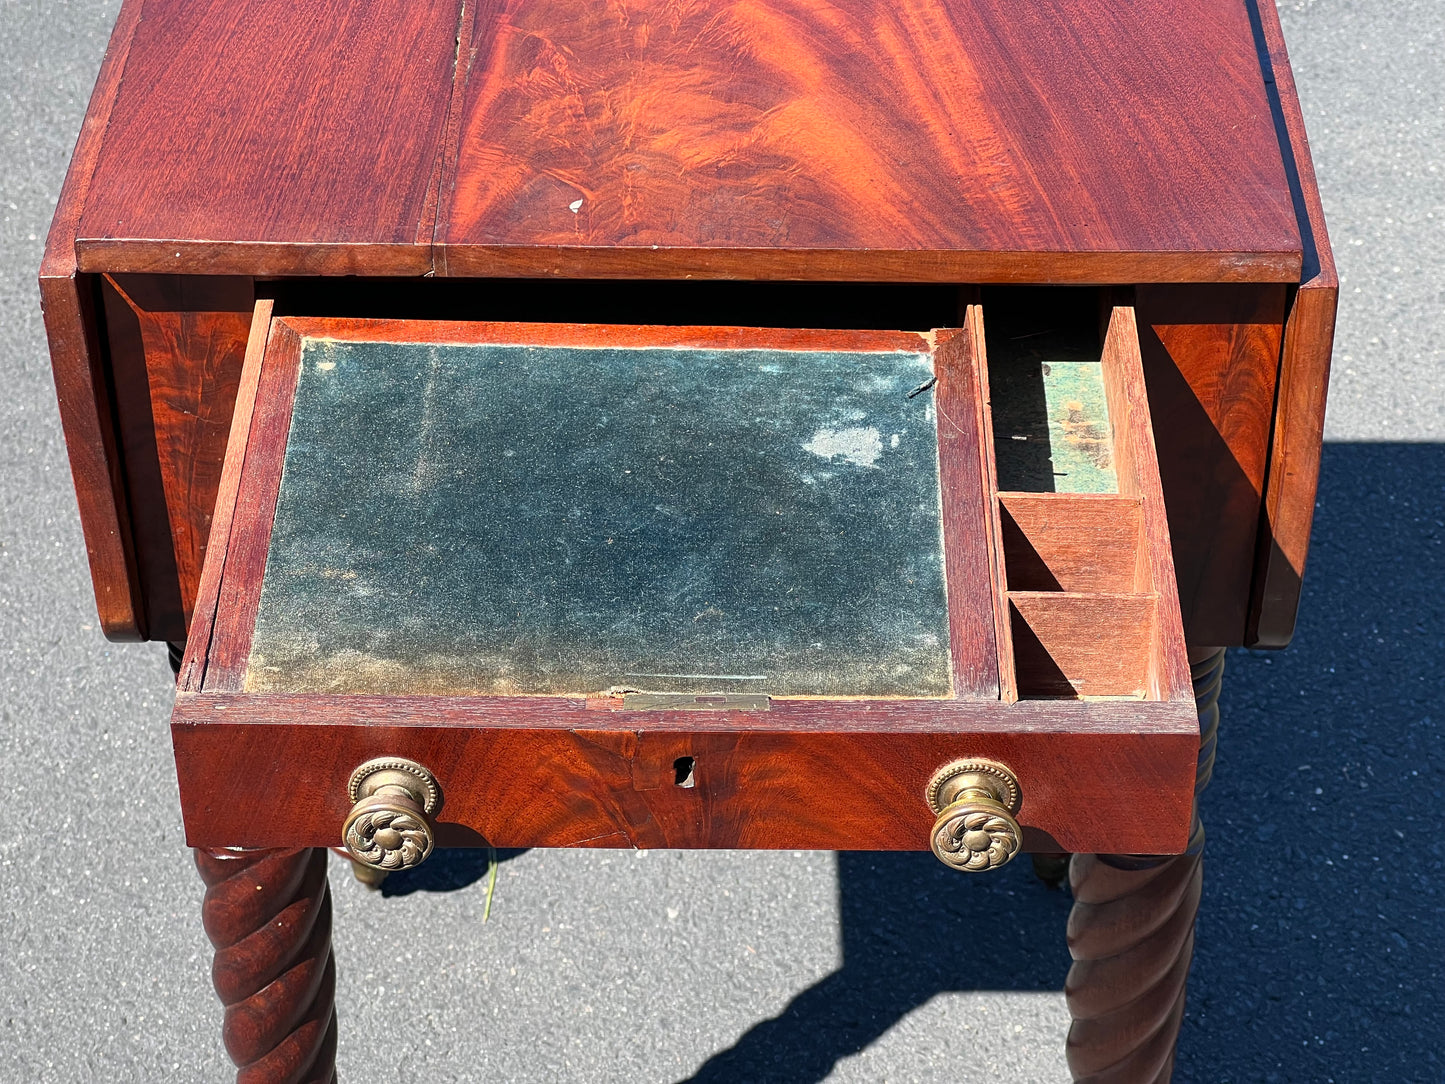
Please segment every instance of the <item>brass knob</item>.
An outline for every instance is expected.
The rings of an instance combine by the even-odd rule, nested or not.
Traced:
[[[989,760],[967,759],[952,762],[939,769],[931,779],[926,793],[929,804],[937,816],[930,839],[933,852],[945,864],[958,870],[979,871],[997,868],[1011,860],[1021,847],[1021,830],[1014,816],[1020,807],[1022,795],[1017,779],[1007,767]]]
[[[414,868],[425,860],[433,849],[434,835],[429,818],[439,803],[440,793],[436,780],[426,768],[410,760],[385,757],[371,760],[357,767],[350,777],[348,792],[354,804],[343,826],[344,845],[355,862],[384,871]]]

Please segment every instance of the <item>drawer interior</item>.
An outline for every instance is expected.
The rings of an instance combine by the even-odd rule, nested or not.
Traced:
[[[270,301],[258,306],[172,727],[191,841],[248,846],[328,842],[344,814],[347,773],[370,756],[404,756],[429,766],[445,791],[442,840],[512,846],[689,846],[917,849],[934,817],[923,798],[933,771],[958,756],[997,757],[1019,775],[1026,848],[1170,852],[1186,837],[1197,733],[1132,308],[1097,304],[1048,341],[989,317],[975,295],[956,326],[918,332],[277,316]],[[282,801],[287,817],[262,817],[237,765],[261,757],[284,763],[306,793]],[[849,797],[820,813],[819,788]]]
[[[993,500],[1002,561],[1001,580],[1008,618],[1004,634],[1004,688],[1018,697],[1116,697],[1156,699],[1168,692],[1167,657],[1183,648],[1168,628],[1173,587],[1168,542],[1132,308],[1094,303],[1087,294],[1057,295],[1053,307],[1002,305],[985,332]]]

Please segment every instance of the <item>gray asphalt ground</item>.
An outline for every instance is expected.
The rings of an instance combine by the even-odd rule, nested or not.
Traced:
[[[1445,1081],[1445,876],[1445,660],[1445,411],[1445,297],[1445,6],[1433,0],[1291,3],[1283,13],[1344,285],[1320,504],[1297,644],[1280,654],[1233,652],[1228,665],[1219,767],[1203,807],[1209,834],[1207,886],[1176,1079],[1188,1081]],[[1022,862],[989,877],[958,878],[925,855],[533,852],[505,855],[489,923],[482,924],[484,862],[472,851],[447,854],[369,895],[335,862],[342,1078],[361,1081],[1063,1081],[1065,894],[1041,888]],[[171,679],[160,646],[105,644],[97,630],[34,284],[44,236],[117,4],[0,2],[0,689],[0,1081],[219,1081],[228,1077],[198,914],[201,888],[183,844],[167,729]]]

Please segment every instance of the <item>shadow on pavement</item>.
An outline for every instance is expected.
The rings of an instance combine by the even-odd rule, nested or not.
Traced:
[[[756,1024],[730,1048],[712,1056],[690,1080],[699,1084],[821,1081],[839,1060],[862,1051],[907,1014],[939,993],[956,990],[993,989],[1048,991],[1060,989],[1069,963],[1063,933],[1070,902],[1067,891],[1049,889],[1035,878],[1026,859],[985,877],[966,876],[944,866],[930,853],[841,852],[838,861],[843,966],[794,998],[777,1017]],[[961,1020],[953,1037],[961,1060],[967,1057],[968,1035]]]
[[[1231,652],[1225,675],[1219,759],[1202,808],[1208,835],[1204,900],[1175,1081],[1296,1081],[1445,1080],[1439,1037],[1445,1033],[1445,877],[1445,750],[1440,746],[1445,692],[1445,446],[1430,444],[1339,444],[1327,446],[1297,645],[1282,652]],[[1020,862],[988,878],[960,879],[926,854],[844,854],[838,858],[844,965],[707,1061],[691,1081],[811,1082],[825,1080],[838,1060],[860,1051],[937,992],[978,989],[1059,990],[1069,963],[1063,940],[1068,894],[1048,892]]]
[[[1445,747],[1445,444],[1337,444],[1326,446],[1318,512],[1296,645],[1282,652],[1231,651],[1225,675],[1219,757],[1202,809],[1208,836],[1204,900],[1175,1080],[1199,1082],[1445,1080],[1445,1055],[1437,1048],[1445,1027]],[[1024,861],[984,878],[961,877],[925,853],[840,853],[838,860],[843,965],[709,1059],[691,1079],[696,1084],[822,1081],[839,1060],[862,1051],[911,1011],[941,992],[964,990],[1058,991],[1069,964],[1063,933],[1070,897],[1042,886]],[[387,879],[386,895],[458,889],[485,878],[486,850],[441,851],[418,870]],[[959,1031],[959,1057],[967,1058],[967,1038]]]
[[[1327,444],[1296,645],[1282,652],[1231,652],[1226,669],[1217,766],[1202,809],[1208,840],[1196,955],[1175,1081],[1441,1081],[1445,1073],[1445,813],[1445,444]]]
[[[380,887],[383,897],[403,896],[418,892],[446,892],[458,890],[486,880],[490,854],[486,848],[450,848],[436,850],[428,860],[418,867],[390,874]],[[495,854],[498,865],[526,853],[525,849],[497,849]]]

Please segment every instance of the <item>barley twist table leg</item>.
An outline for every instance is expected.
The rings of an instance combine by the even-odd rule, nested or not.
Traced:
[[[1224,662],[1223,648],[1191,652],[1191,666],[1201,730],[1193,823],[1187,851],[1181,856],[1075,855],[1069,877],[1075,900],[1068,924],[1068,943],[1074,961],[1064,989],[1072,1020],[1066,1055],[1075,1081],[1090,1084],[1165,1084],[1171,1077],[1177,1037],[1184,1010],[1186,981],[1192,957],[1195,918],[1201,893],[1204,832],[1198,815],[1198,797],[1212,775],[1219,717],[1218,700]]]
[[[238,1067],[237,1084],[333,1084],[335,1077],[336,1018],[334,1008],[335,970],[331,947],[331,901],[327,880],[327,852],[323,848],[291,850],[196,850],[196,863],[207,888],[203,908],[203,925],[215,949],[212,980],[225,1008],[223,1035],[226,1050]]]

